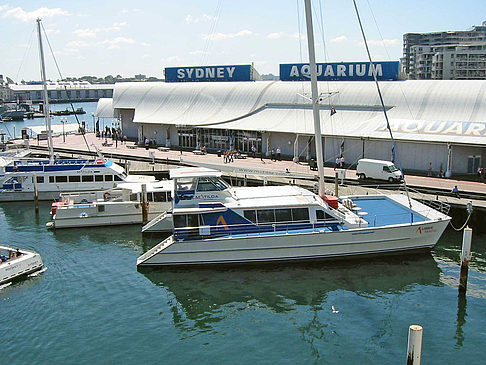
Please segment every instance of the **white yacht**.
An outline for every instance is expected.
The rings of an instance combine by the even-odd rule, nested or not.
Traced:
[[[34,194],[37,189],[38,200],[56,200],[62,192],[85,192],[110,189],[122,182],[154,182],[156,177],[140,175],[127,175],[123,167],[110,160],[101,157],[97,159],[40,160],[28,159],[8,160],[0,158],[0,201],[11,201],[34,200]]]
[[[323,98],[318,91],[310,0],[305,0],[312,98],[317,164],[319,176],[319,195],[301,188],[290,186],[280,187],[231,188],[220,179],[220,173],[195,169],[181,169],[170,172],[175,185],[173,211],[174,233],[137,259],[137,266],[194,265],[249,263],[309,260],[328,258],[341,258],[429,250],[435,246],[451,218],[443,213],[401,194],[337,197],[325,195],[322,142],[319,103]],[[386,111],[378,86],[378,90],[386,119]],[[387,124],[393,142],[392,131]]]
[[[43,262],[40,255],[33,251],[21,249],[17,249],[5,246],[0,246],[0,284],[4,284],[20,277],[28,275],[40,270],[43,269]]]
[[[328,196],[324,199],[305,189],[294,186],[229,187],[221,178],[221,172],[202,168],[181,168],[170,171],[175,185],[175,192],[172,211],[174,228],[173,234],[137,259],[137,266],[175,265],[194,265],[230,263],[247,263],[304,260],[428,250],[434,247],[449,222],[450,217],[428,206],[412,200],[410,205],[407,197],[402,194],[354,196],[344,197],[339,200]]]
[[[147,183],[120,183],[116,188],[104,191],[85,193],[79,193],[61,194],[59,201],[52,204],[52,221],[46,224],[51,228],[64,228],[133,224],[143,224],[142,193],[142,185],[146,186],[148,208],[147,217],[150,220],[172,208],[173,182],[167,180]],[[170,226],[172,230],[172,224],[170,220]]]

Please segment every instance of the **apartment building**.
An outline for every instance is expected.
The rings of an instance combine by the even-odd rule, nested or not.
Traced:
[[[456,79],[460,80],[477,79],[486,79],[486,22],[483,22],[481,26],[474,26],[471,30],[427,33],[408,33],[403,36],[403,58],[401,59],[403,72],[409,79]]]

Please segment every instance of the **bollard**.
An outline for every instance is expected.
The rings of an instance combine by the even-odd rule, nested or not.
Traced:
[[[39,212],[39,207],[38,194],[37,177],[35,173],[33,175],[34,194],[34,204],[36,216]]]
[[[247,176],[245,173],[244,178],[244,185],[246,188],[247,184]]]
[[[142,221],[144,224],[148,222],[148,208],[147,191],[146,184],[142,184],[141,189],[142,187],[141,196],[142,194],[141,198],[142,202],[141,201],[142,213]]]
[[[335,175],[335,196],[337,197],[339,196],[338,192],[339,180],[338,176],[338,172],[336,170]]]
[[[467,289],[468,269],[469,262],[471,258],[471,248],[472,232],[472,228],[466,227],[463,232],[463,239],[461,257],[461,265],[459,285],[459,295],[465,295]]]
[[[407,361],[407,365],[420,365],[421,358],[422,338],[423,328],[419,325],[410,325],[409,328],[408,340]]]

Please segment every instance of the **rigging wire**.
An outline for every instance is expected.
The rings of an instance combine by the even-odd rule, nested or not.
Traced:
[[[398,148],[397,150],[396,145],[390,125],[383,98],[379,84],[377,78],[377,71],[372,72],[375,83],[385,118],[387,128],[389,132],[392,144],[392,153],[396,158],[399,168],[404,179],[404,186],[409,204],[410,209],[412,209],[411,199],[410,198],[408,189],[403,171],[399,157]],[[356,3],[356,0],[353,0],[354,7],[356,12],[357,18],[360,28],[366,49],[367,53],[370,62],[370,66],[374,71],[374,65],[369,49],[367,41],[362,24],[361,20]]]
[[[45,38],[52,55],[53,59],[61,80],[63,80],[63,78],[58,64],[56,59],[45,29],[42,22],[41,21],[41,26],[44,33]],[[66,92],[66,96],[74,114],[76,121],[78,125],[78,128],[81,128],[81,124],[76,113],[74,113],[75,109],[71,99],[68,93],[66,84],[64,84],[64,89]],[[86,139],[86,137],[84,131],[83,131],[82,135],[85,143],[89,152],[91,152],[90,149],[89,145]]]

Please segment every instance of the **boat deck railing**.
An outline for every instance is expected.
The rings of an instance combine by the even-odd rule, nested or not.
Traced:
[[[248,223],[228,225],[202,225],[198,227],[188,227],[174,228],[174,237],[177,242],[179,240],[230,237],[240,237],[268,235],[283,235],[293,233],[329,232],[347,229],[336,220],[332,219],[323,221],[315,222],[279,222],[257,225]]]

